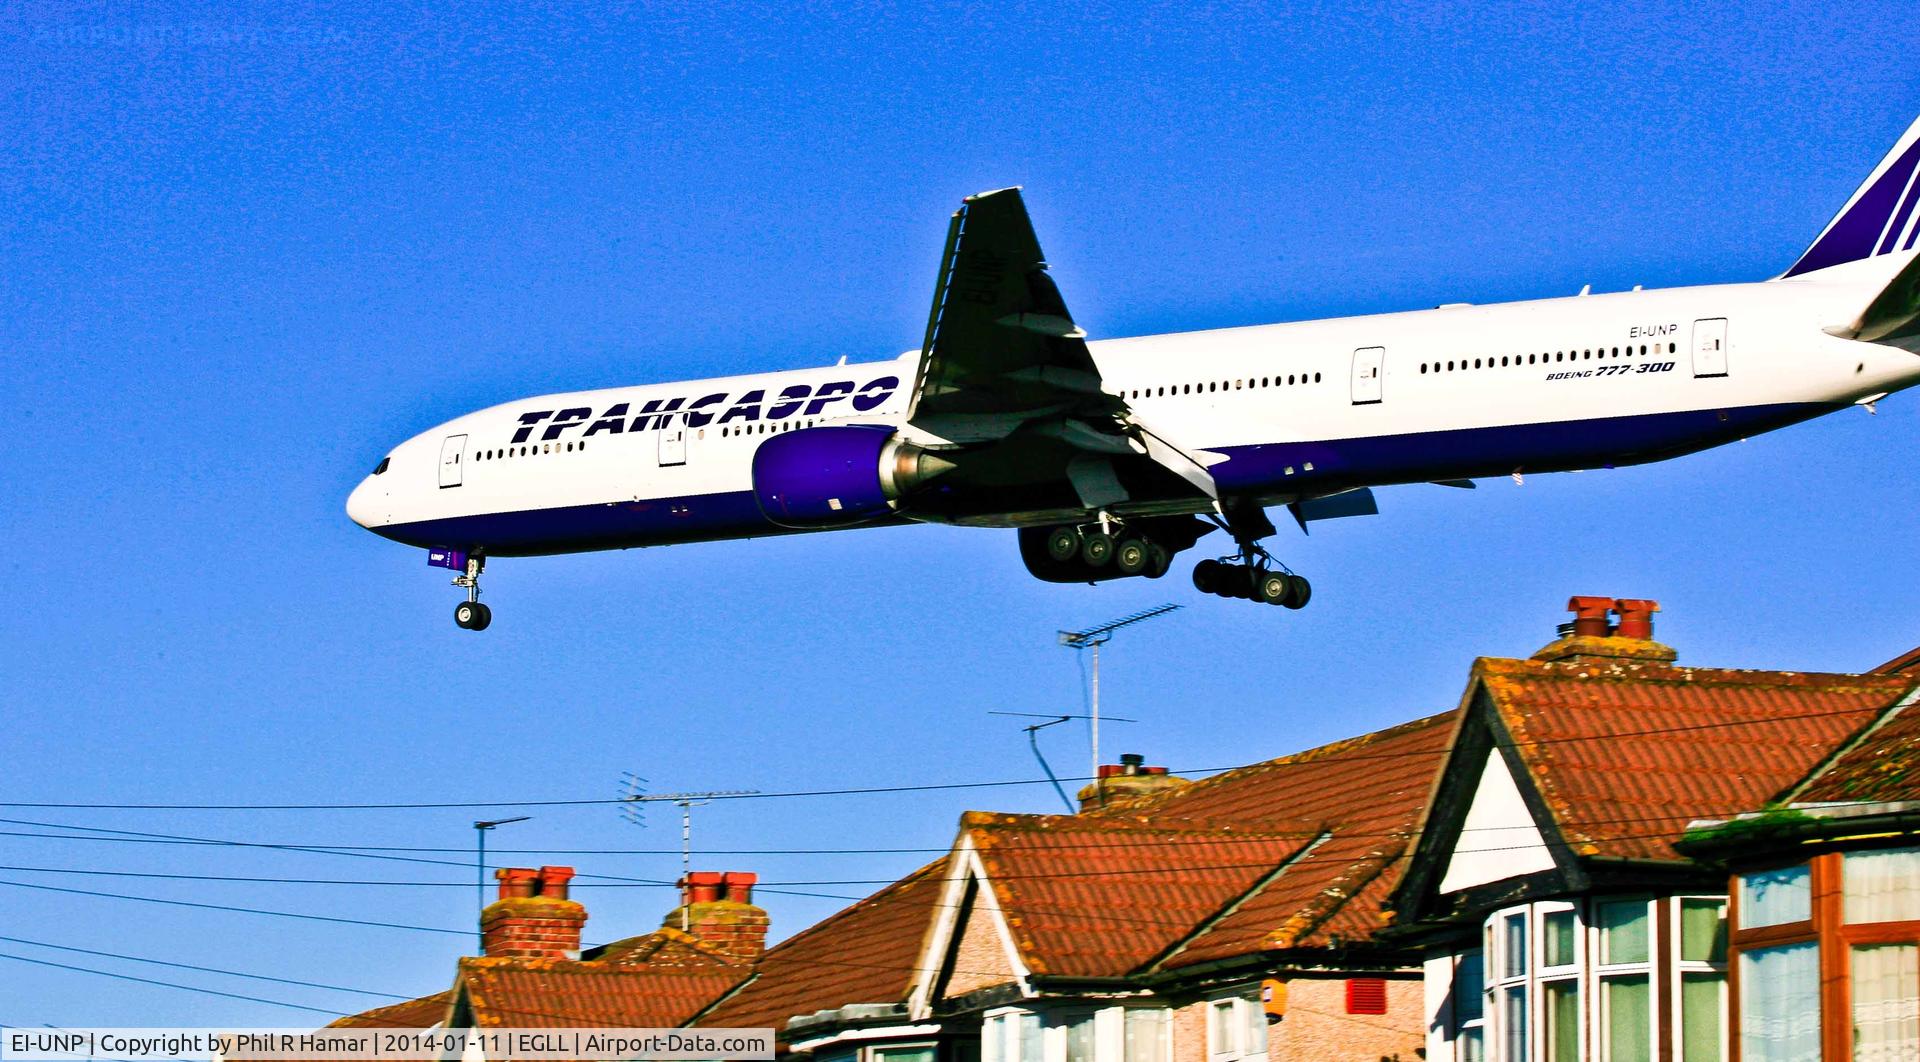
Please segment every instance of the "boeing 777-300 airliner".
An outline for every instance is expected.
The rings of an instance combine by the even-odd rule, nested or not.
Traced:
[[[952,218],[923,347],[891,361],[541,396],[489,407],[437,426],[394,447],[347,499],[352,520],[386,538],[421,549],[467,593],[455,612],[459,627],[484,630],[492,618],[478,586],[487,560],[919,522],[1013,529],[1031,574],[1056,583],[1160,576],[1204,535],[1220,528],[1236,548],[1193,568],[1194,585],[1208,593],[1301,608],[1311,588],[1259,545],[1276,530],[1265,510],[1283,505],[1299,523],[1376,512],[1371,487],[1637,464],[1687,454],[1879,398],[1920,381],[1920,121],[1916,121],[1799,259],[1781,275],[1762,282],[1627,292],[1088,342],[1051,278],[1017,188],[970,196]]]

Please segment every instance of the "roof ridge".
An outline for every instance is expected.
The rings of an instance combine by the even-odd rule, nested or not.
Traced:
[[[1901,676],[1872,670],[1859,672],[1718,667],[1604,658],[1562,661],[1549,661],[1504,657],[1480,657],[1475,662],[1491,672],[1526,672],[1542,676],[1563,676],[1569,678],[1612,678],[1645,682],[1647,672],[1673,672],[1685,674],[1690,682],[1704,678],[1736,684],[1763,683],[1770,679],[1824,680],[1835,679],[1852,680],[1863,686],[1882,686],[1901,681]],[[1595,668],[1606,669],[1598,674],[1592,673]]]
[[[1844,757],[1866,742],[1920,698],[1920,679],[1916,679],[1907,693],[1879,711],[1874,718],[1859,728],[1847,739],[1839,743],[1798,780],[1774,796],[1773,803],[1790,802],[1810,787],[1827,772],[1837,766]]]
[[[1329,920],[1360,895],[1368,885],[1382,876],[1404,853],[1404,846],[1392,852],[1374,852],[1350,863],[1346,869],[1334,877],[1321,892],[1281,924],[1268,938],[1269,945],[1275,947],[1291,947],[1302,937]]]
[[[1308,749],[1255,763],[1235,767],[1196,781],[1192,785],[1158,794],[1150,794],[1138,798],[1142,807],[1156,806],[1229,781],[1248,777],[1277,768],[1311,762],[1323,762],[1365,749],[1384,741],[1394,739],[1451,721],[1459,709],[1455,708],[1404,722],[1379,730],[1341,739]]]
[[[1332,829],[1323,829],[1320,834],[1306,842],[1239,893],[1225,901],[1221,906],[1198,922],[1185,934],[1142,965],[1139,969],[1148,970],[1159,968],[1186,949],[1190,944],[1213,929],[1285,875],[1287,871],[1307,858],[1321,845],[1334,835]]]
[[[1312,820],[1266,819],[1241,819],[1207,816],[1170,816],[1158,818],[1105,817],[1090,819],[1075,815],[1036,813],[985,813],[969,812],[967,830],[1019,829],[1041,820],[1060,823],[1062,834],[1081,827],[1094,832],[1121,832],[1213,836],[1224,831],[1247,837],[1284,837],[1292,832],[1321,830],[1325,824]]]

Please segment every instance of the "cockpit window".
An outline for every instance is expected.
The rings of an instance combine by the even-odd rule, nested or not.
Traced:
[[[391,459],[389,455],[388,457],[383,457],[371,474],[377,476],[387,471],[390,464]]]

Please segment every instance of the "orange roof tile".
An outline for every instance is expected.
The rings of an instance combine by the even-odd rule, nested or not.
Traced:
[[[784,1029],[789,1017],[856,1003],[895,1003],[904,1001],[926,929],[939,904],[947,860],[942,858],[769,949],[760,961],[756,978],[699,1017],[699,1026]]]
[[[1848,747],[1791,794],[1790,799],[1795,803],[1920,801],[1920,710],[1903,702],[1887,710]]]
[[[1167,950],[1310,843],[1319,831],[1294,827],[1278,830],[1156,816],[1152,821],[1112,816],[1007,815],[973,812],[962,818],[963,832],[971,839],[1025,965],[1035,975],[1105,977],[1126,975]]]
[[[408,1001],[371,1009],[354,1015],[344,1016],[328,1024],[326,1028],[429,1028],[445,1021],[452,994],[450,989]]]
[[[1613,661],[1544,662],[1484,658],[1474,668],[1564,839],[1582,856],[1682,860],[1671,846],[1692,819],[1721,817],[1762,806],[1780,794],[1868,720],[1914,687],[1916,676],[1845,675],[1723,670]]]
[[[682,1024],[752,974],[749,966],[700,963],[692,966],[663,966],[542,959],[468,957],[460,960],[458,976],[476,1027],[670,1027]]]

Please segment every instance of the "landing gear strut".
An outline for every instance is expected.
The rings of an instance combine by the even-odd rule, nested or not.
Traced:
[[[455,587],[464,588],[467,592],[467,600],[457,605],[454,614],[456,625],[463,629],[478,631],[486,629],[491,623],[491,609],[479,601],[480,590],[479,580],[484,567],[484,556],[468,556],[464,573],[456,576],[452,582]]]
[[[1296,610],[1304,607],[1311,598],[1312,588],[1307,579],[1288,570],[1255,541],[1241,539],[1237,556],[1198,562],[1191,577],[1197,590],[1218,596],[1257,601]]]

